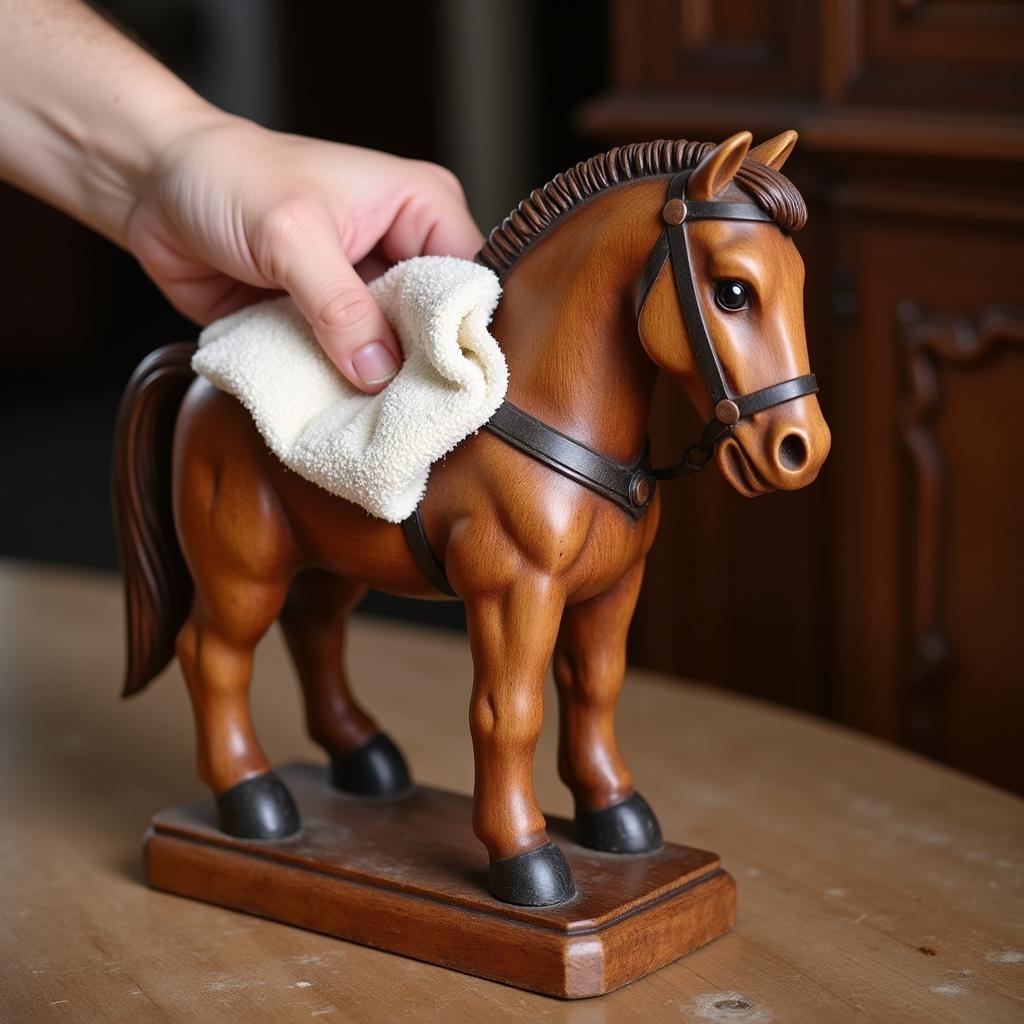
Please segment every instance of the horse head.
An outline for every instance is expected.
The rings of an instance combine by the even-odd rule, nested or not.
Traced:
[[[705,151],[693,168],[674,177],[664,206],[651,214],[661,220],[663,232],[647,265],[637,296],[637,325],[642,345],[651,359],[677,381],[709,426],[678,468],[693,471],[714,455],[724,476],[741,495],[752,496],[776,489],[796,490],[814,480],[828,452],[831,438],[815,395],[816,383],[809,370],[802,304],[804,266],[789,232],[801,227],[806,215],[800,194],[778,171],[796,143],[796,132],[786,132],[749,153],[751,134],[744,131]]]

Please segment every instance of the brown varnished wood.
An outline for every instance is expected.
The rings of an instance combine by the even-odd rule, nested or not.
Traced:
[[[576,999],[610,992],[684,955],[730,929],[735,919],[735,885],[714,854],[669,843],[652,855],[623,859],[576,846],[570,821],[552,817],[550,827],[573,867],[579,892],[575,900],[550,908],[511,907],[487,895],[482,885],[487,863],[468,825],[471,802],[467,797],[428,787],[384,804],[340,796],[324,787],[322,767],[296,763],[280,770],[298,802],[306,825],[299,837],[270,843],[231,839],[218,830],[211,801],[199,801],[155,815],[145,846],[145,876],[154,887],[344,938],[549,995]]]
[[[562,720],[561,774],[580,803],[597,811],[633,794],[632,778],[614,740],[614,711],[625,663],[625,640],[646,558],[659,524],[659,498],[638,523],[598,496],[549,470],[484,431],[469,438],[433,469],[423,509],[429,540],[466,608],[475,675],[469,710],[475,754],[474,829],[494,861],[532,850],[549,840],[533,791],[532,760],[543,717],[542,679],[557,644]],[[195,381],[180,408],[174,451],[174,510],[178,537],[196,589],[196,600],[176,646],[196,712],[199,773],[217,794],[270,769],[247,712],[252,648],[285,607],[292,581],[302,572],[283,620],[306,693],[312,733],[332,753],[346,753],[372,734],[376,724],[354,704],[339,663],[341,623],[363,585],[417,597],[437,597],[417,570],[398,526],[377,520],[288,471],[270,454],[242,406],[204,381]],[[633,286],[659,233],[667,177],[655,176],[622,182],[569,206],[511,263],[492,328],[509,361],[509,400],[575,438],[623,462],[637,458],[644,442],[656,370],[665,369],[706,417],[708,405],[667,273],[661,275],[638,327],[632,320]],[[706,221],[691,227],[694,269],[708,328],[729,380],[742,394],[808,371],[802,316],[802,265],[791,240],[772,224]],[[813,480],[828,450],[829,434],[812,395],[759,413],[741,424],[718,451],[719,468],[741,494],[800,487]],[[698,189],[722,200],[741,195],[732,183],[751,138],[744,132],[705,152],[694,173]],[[749,282],[756,299],[741,317],[714,306],[714,282],[727,275]],[[784,465],[779,453],[782,438],[796,433],[804,442],[808,458],[798,467]],[[793,144],[789,136],[771,143],[771,160],[779,164]],[[311,601],[323,609],[300,624]],[[553,200],[534,192],[537,209]],[[566,188],[583,188],[569,171]],[[497,232],[489,244],[510,244]],[[332,588],[326,573],[346,581]]]
[[[365,585],[318,569],[306,569],[294,579],[279,619],[302,686],[305,703],[307,728],[310,736],[326,750],[341,752],[354,750],[370,740],[379,730],[375,722],[359,704],[352,694],[345,664],[344,647],[349,616],[367,589]]]

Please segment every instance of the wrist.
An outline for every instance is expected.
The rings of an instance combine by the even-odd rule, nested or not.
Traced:
[[[99,121],[72,141],[73,149],[81,155],[80,176],[81,189],[80,208],[75,213],[120,245],[126,246],[127,231],[132,212],[151,189],[164,155],[184,138],[222,123],[229,122],[234,119],[175,80],[173,94],[156,103],[152,97],[139,97],[117,117]]]

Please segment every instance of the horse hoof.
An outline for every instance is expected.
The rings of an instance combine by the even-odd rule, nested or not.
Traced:
[[[589,810],[577,804],[576,813],[577,840],[581,845],[601,851],[623,854],[635,854],[651,852],[662,845],[661,829],[653,811],[645,799],[637,792],[622,801],[602,810]]]
[[[534,850],[492,862],[490,866],[488,880],[491,893],[498,899],[507,903],[525,906],[546,906],[561,903],[575,896],[576,890],[572,872],[561,851],[552,841]]]
[[[399,793],[411,786],[410,774],[404,758],[398,748],[386,734],[379,732],[364,744],[348,754],[331,753],[331,781],[335,788],[349,793],[371,796],[387,796]]]
[[[239,782],[216,797],[218,825],[225,833],[241,838],[254,839],[274,839],[291,835],[299,831],[301,822],[297,807],[289,790],[273,771]]]

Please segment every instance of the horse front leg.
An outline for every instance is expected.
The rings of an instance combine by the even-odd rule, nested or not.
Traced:
[[[612,853],[644,853],[661,846],[661,832],[656,817],[644,798],[634,790],[631,774],[619,750],[615,734],[615,712],[625,673],[627,633],[640,589],[644,565],[640,560],[610,589],[565,610],[555,650],[554,671],[560,706],[559,774],[575,796],[577,837],[582,845]]]
[[[576,894],[572,873],[559,848],[548,838],[545,821],[535,799],[532,776],[533,758],[543,719],[543,685],[565,599],[549,579],[524,575],[498,591],[466,598],[468,628],[474,663],[474,681],[470,717],[475,763],[474,832],[487,848],[490,859],[489,886],[493,895],[510,904],[539,906],[560,903]]]
[[[409,770],[399,749],[364,710],[352,694],[343,662],[345,638],[349,615],[367,589],[364,584],[318,569],[308,569],[295,576],[279,619],[303,689],[308,733],[329,754],[332,783],[336,788],[361,795],[382,796],[399,793],[410,786]]]

